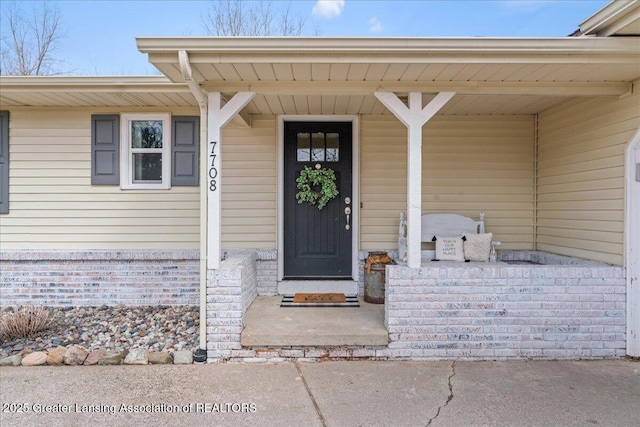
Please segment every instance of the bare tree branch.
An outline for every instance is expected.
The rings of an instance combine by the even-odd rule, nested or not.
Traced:
[[[60,26],[60,15],[57,8],[52,8],[48,3],[32,4],[31,16],[27,17],[14,1],[6,9],[6,15],[2,17],[2,34],[0,48],[2,59],[0,63],[0,75],[51,75],[57,73],[56,65],[59,61],[54,57],[58,42],[62,37]]]
[[[304,28],[305,23],[303,18],[292,16],[289,4],[281,8],[275,8],[272,2],[262,0],[255,2],[250,2],[238,0],[212,0],[210,8],[203,17],[203,24],[208,35],[219,36],[300,36]]]
[[[299,36],[302,32],[304,28],[305,24],[304,19],[298,16],[292,16],[289,3],[287,6],[281,10],[280,19],[280,24],[279,32],[284,36]]]

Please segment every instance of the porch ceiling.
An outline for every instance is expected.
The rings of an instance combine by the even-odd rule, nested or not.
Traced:
[[[195,78],[205,91],[222,91],[229,99],[237,91],[254,91],[258,95],[245,107],[244,114],[391,114],[372,94],[376,91],[391,91],[401,96],[414,91],[424,92],[425,104],[438,91],[456,91],[456,95],[439,114],[536,114],[576,96],[618,96],[630,93],[634,82],[640,81],[640,43],[637,37],[615,38],[573,37],[553,39],[529,39],[449,38],[445,39],[307,38],[138,38],[138,47],[165,76],[135,77],[0,77],[0,107],[60,106],[65,107],[197,107],[197,103],[181,73],[177,52],[184,50],[188,55]]]
[[[109,77],[93,78],[80,78],[91,82],[78,87],[79,78],[60,77],[51,84],[50,79],[34,77],[24,78],[0,77],[0,109],[12,107],[57,107],[80,108],[88,107],[107,108],[137,107],[144,108],[181,107],[197,107],[197,103],[186,84],[165,83],[151,85],[145,84],[139,85],[139,78],[129,79],[129,84],[112,85],[113,79]],[[277,115],[282,114],[307,115],[333,114],[337,115],[372,114],[392,114],[371,94],[312,94],[271,94],[257,95],[245,108],[244,113],[256,115]],[[570,96],[524,95],[457,95],[441,110],[441,114],[534,114],[549,108],[570,98]],[[222,92],[226,99],[230,99],[235,92]],[[434,96],[425,94],[424,104]],[[164,80],[163,76],[153,80]]]
[[[251,114],[390,114],[372,94],[376,91],[390,91],[401,95],[416,91],[423,92],[428,99],[440,91],[456,92],[456,96],[446,105],[440,114],[535,114],[576,96],[619,96],[632,92],[632,83],[640,78],[640,43],[636,38],[586,38],[527,39],[453,38],[442,39],[360,38],[138,38],[138,47],[160,71],[173,81],[184,82],[178,58],[178,51],[186,52],[195,79],[206,91],[220,91],[229,95],[239,91],[256,91],[256,96],[244,111]]]
[[[178,50],[187,52],[194,77],[205,90],[222,92],[230,95],[238,91],[254,91],[257,95],[244,111],[249,114],[391,114],[372,94],[376,91],[390,91],[402,95],[415,90],[425,93],[425,104],[438,91],[456,91],[456,95],[439,114],[536,114],[576,96],[619,96],[631,91],[631,82],[640,79],[640,43],[637,39],[583,38],[535,39],[502,39],[480,38],[464,39],[336,38],[138,38],[138,47],[160,71],[173,81],[184,82],[178,59]]]

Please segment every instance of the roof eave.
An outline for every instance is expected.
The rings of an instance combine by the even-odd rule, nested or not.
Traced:
[[[640,14],[640,1],[635,0],[631,1],[613,1],[588,18],[579,25],[580,32],[585,36],[592,35],[603,37],[614,35],[617,30],[622,26],[626,25],[631,20],[636,20]]]
[[[477,37],[435,38],[382,38],[360,37],[335,38],[321,37],[172,37],[138,37],[136,40],[139,51],[149,54],[173,53],[182,50],[192,53],[222,54],[227,53],[260,55],[279,54],[285,53],[289,55],[321,55],[329,53],[336,55],[354,55],[365,54],[376,56],[407,54],[450,53],[475,55],[479,53],[492,53],[501,54],[516,53],[520,55],[524,53],[574,53],[587,52],[591,54],[625,52],[634,49],[638,51],[637,41],[613,39],[569,38],[565,37],[553,38],[481,38]]]
[[[93,87],[136,86],[170,86],[176,84],[165,76],[126,76],[116,75],[114,76],[0,76],[0,84],[3,89],[8,86],[23,86],[27,87],[42,86],[52,86],[69,88],[74,87]]]

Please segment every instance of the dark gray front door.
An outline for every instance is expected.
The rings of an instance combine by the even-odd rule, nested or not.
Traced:
[[[352,209],[352,126],[352,122],[285,122],[284,130],[284,279],[352,279],[352,239],[351,214],[347,225],[346,208]],[[317,165],[334,170],[339,194],[320,210],[315,206],[305,203],[299,204],[296,197],[298,191],[296,181],[305,165],[315,169]]]

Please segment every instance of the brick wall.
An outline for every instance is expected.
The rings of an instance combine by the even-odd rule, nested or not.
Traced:
[[[257,273],[257,256],[255,251],[235,251],[222,262],[218,270],[209,270],[207,274],[207,362],[219,362],[229,359],[233,350],[241,350],[240,337],[243,327],[244,314],[257,295],[258,286]]]
[[[2,251],[0,261],[0,287],[2,294],[1,305],[91,306],[112,305],[198,305],[199,285],[199,252],[195,251],[128,250],[124,251]]]
[[[277,260],[277,250],[257,250],[257,267],[258,295],[265,296],[270,296],[277,295],[278,282],[277,273],[277,269],[278,265]]]
[[[626,311],[626,287],[623,268],[599,263],[586,266],[556,265],[547,266],[507,265],[494,266],[477,263],[452,263],[440,262],[437,266],[414,269],[397,266],[387,266],[386,309],[385,318],[391,341],[386,352],[390,359],[430,359],[445,358],[468,359],[557,358],[563,359],[621,357],[625,355]]]

